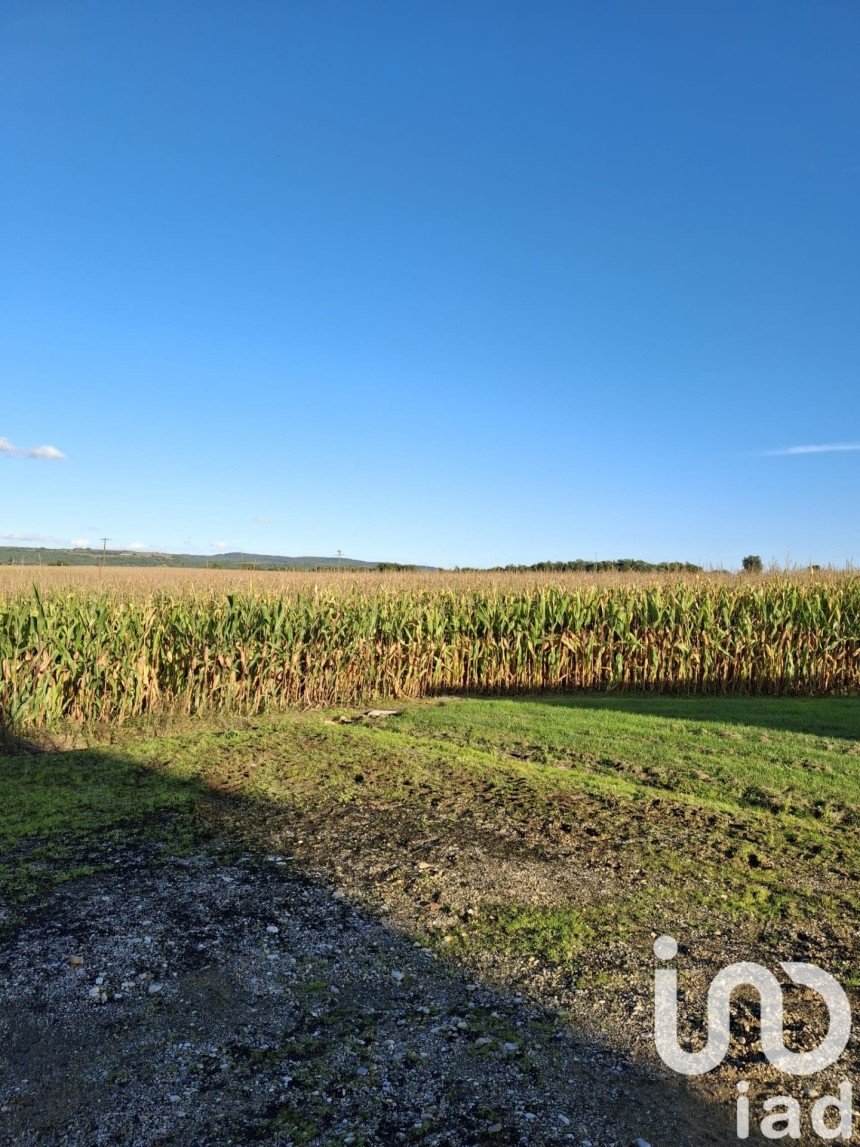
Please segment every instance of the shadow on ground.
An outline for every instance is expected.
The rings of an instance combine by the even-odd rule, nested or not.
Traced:
[[[533,1144],[554,1143],[702,1145],[733,1141],[723,1110],[689,1093],[686,1083],[576,1029],[523,990],[482,982],[470,966],[427,948],[386,921],[384,908],[349,898],[294,857],[272,854],[271,841],[284,810],[273,801],[238,797],[102,751],[3,759],[2,782],[17,798],[9,833],[0,843],[4,889],[0,920],[0,1134],[7,1143],[124,1144],[319,1143]]]

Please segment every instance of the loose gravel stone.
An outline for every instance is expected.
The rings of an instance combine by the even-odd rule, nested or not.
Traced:
[[[708,1128],[713,1119],[648,1070],[629,1067],[622,1080],[611,1070],[619,1055],[592,1043],[520,994],[485,984],[470,970],[441,958],[371,910],[287,865],[248,855],[227,864],[207,852],[172,860],[140,846],[117,852],[110,874],[69,882],[21,911],[19,921],[0,938],[3,1008],[0,1014],[0,1141],[14,1145],[149,1147],[157,1143],[207,1147],[254,1142],[279,1145],[346,1143],[478,1144],[487,1138],[524,1146],[559,1143],[570,1120],[587,1127],[594,1147],[625,1147],[647,1125],[657,1143],[685,1147],[725,1142]],[[86,944],[86,962],[99,970],[95,985],[82,991],[80,964],[70,961]],[[278,939],[278,960],[259,941],[261,931]],[[154,1008],[148,998],[162,993],[165,1002]]]

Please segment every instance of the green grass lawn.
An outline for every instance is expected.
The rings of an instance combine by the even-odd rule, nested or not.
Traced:
[[[773,812],[815,817],[834,816],[840,821],[848,807],[860,808],[860,704],[852,699],[827,700],[589,697],[572,699],[559,697],[465,702],[454,705],[417,707],[406,713],[399,727],[417,736],[429,736],[553,766],[561,764],[591,787],[621,790],[630,796],[663,793],[690,798],[698,804],[741,811],[762,807]]]
[[[673,929],[792,933],[811,925],[837,941],[856,926],[860,792],[860,700],[850,699],[794,700],[788,699],[526,696],[504,699],[443,699],[406,705],[397,717],[340,723],[341,713],[301,712],[220,726],[198,723],[156,736],[130,731],[109,746],[3,759],[0,768],[0,873],[7,898],[22,897],[45,883],[99,866],[99,847],[146,839],[174,851],[219,834],[263,842],[287,823],[310,840],[323,842],[330,818],[361,814],[377,834],[389,832],[392,858],[408,861],[409,842],[426,836],[453,841],[481,840],[502,859],[530,857],[561,870],[577,864],[604,875],[576,899],[535,902],[525,891],[483,902],[475,918],[452,923],[448,941],[464,952],[497,946],[551,961],[571,960],[586,941],[608,942]],[[359,858],[363,842],[358,832],[347,848]]]

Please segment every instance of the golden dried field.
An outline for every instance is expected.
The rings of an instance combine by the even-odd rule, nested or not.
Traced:
[[[0,600],[31,593],[35,584],[42,594],[63,590],[95,591],[124,597],[147,596],[160,591],[197,594],[239,593],[293,595],[318,591],[409,592],[446,590],[452,592],[492,591],[529,592],[550,587],[573,592],[597,588],[670,587],[679,585],[720,587],[783,585],[802,587],[839,586],[860,578],[860,572],[831,569],[783,571],[753,575],[719,571],[690,574],[674,572],[521,572],[445,569],[421,571],[401,571],[368,569],[286,570],[147,567],[16,565],[0,565]]]

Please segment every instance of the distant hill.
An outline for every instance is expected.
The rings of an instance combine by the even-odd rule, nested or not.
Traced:
[[[79,548],[69,549],[38,547],[0,547],[0,564],[29,565],[99,566],[103,561],[106,566],[135,567],[205,568],[239,569],[253,567],[272,569],[291,569],[362,568],[393,567],[395,563],[374,562],[348,558],[303,555],[295,557],[247,553],[238,551],[214,555],[177,554],[131,550],[108,550],[103,554],[100,549]]]
[[[42,547],[0,547],[0,565],[44,565],[93,566],[134,567],[257,569],[277,570],[282,569],[313,570],[336,569],[434,570],[439,567],[409,565],[391,562],[309,555],[293,556],[270,555],[237,551],[211,555],[178,554],[132,550],[107,550],[104,555],[100,549],[84,548],[66,549]],[[670,562],[652,563],[630,558],[603,561],[579,559],[568,561],[547,561],[526,565],[511,565],[490,568],[489,572],[576,572],[595,573],[615,571],[620,572],[701,572],[702,567],[686,562]],[[477,567],[457,567],[466,572]]]

